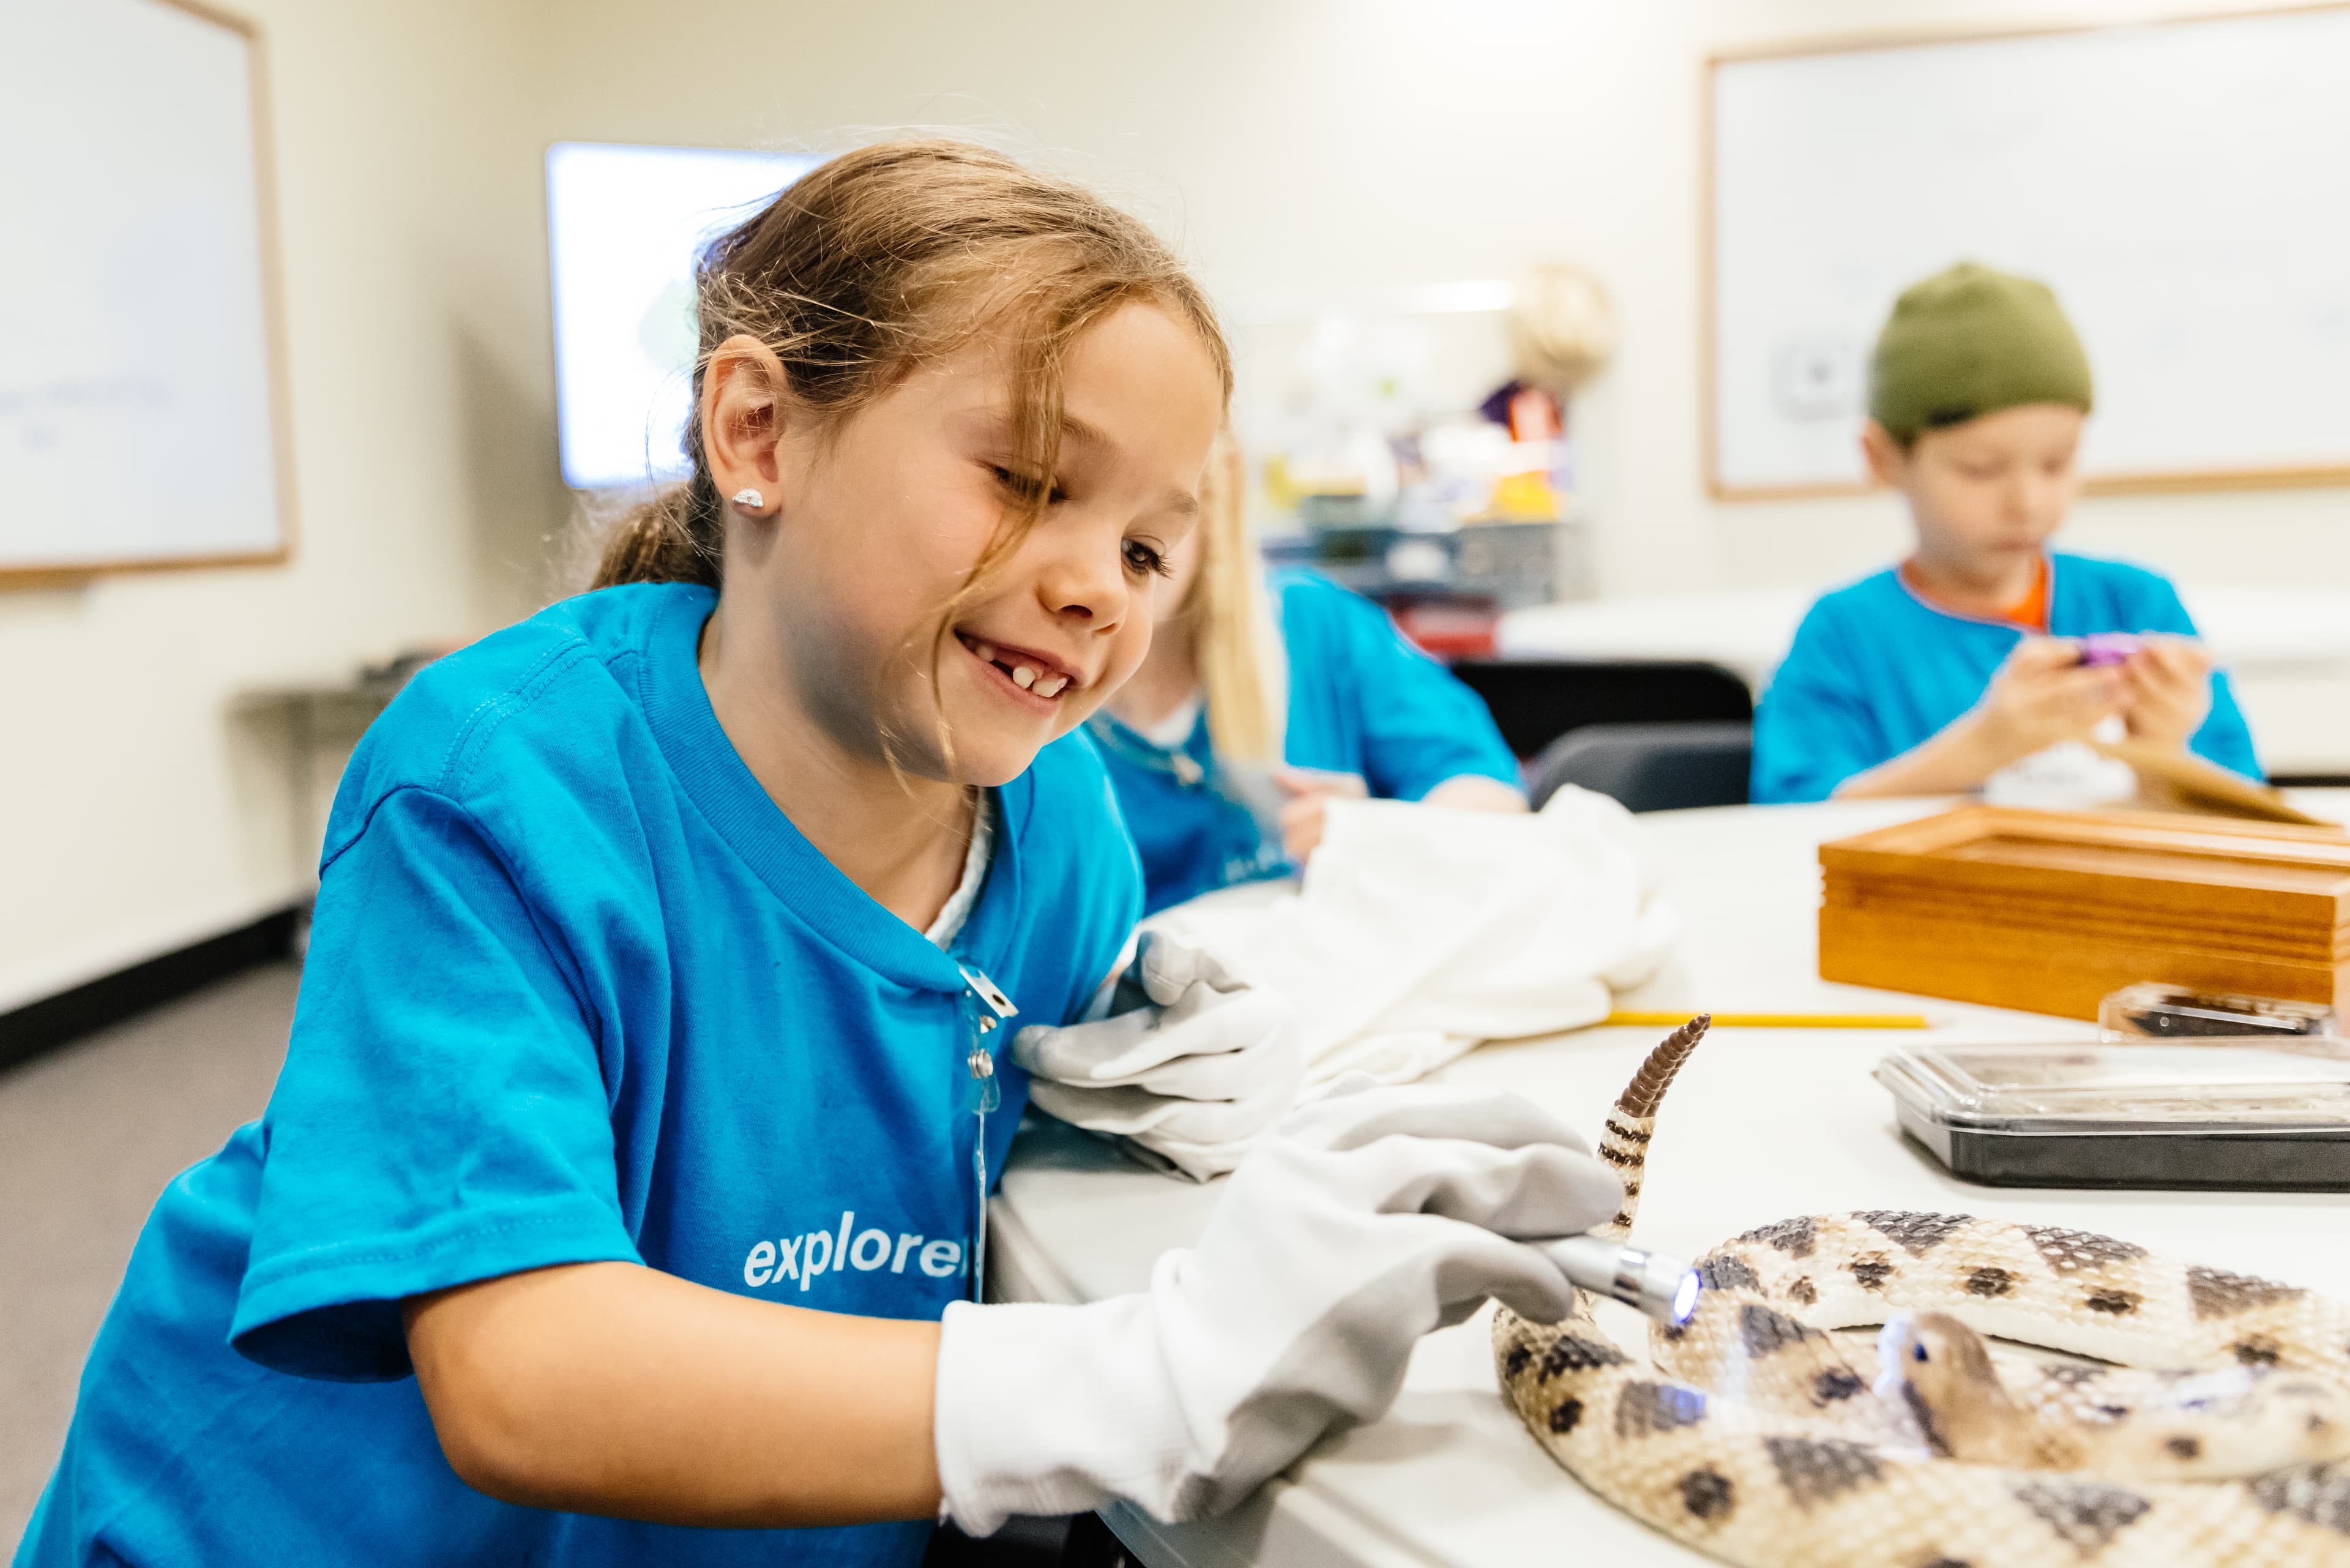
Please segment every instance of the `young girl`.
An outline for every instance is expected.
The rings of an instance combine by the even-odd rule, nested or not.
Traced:
[[[1139,671],[1090,722],[1140,854],[1147,913],[1231,883],[1284,874],[1302,866],[1319,844],[1329,799],[1369,795],[1503,812],[1526,809],[1518,766],[1480,699],[1409,643],[1378,607],[1310,570],[1264,572],[1245,525],[1239,450],[1225,437],[1210,466],[1201,525],[1170,552],[1168,588],[1174,612],[1160,628]]]
[[[288,1061],[267,1113],[164,1192],[90,1355],[72,1429],[16,1563],[913,1563],[942,1508],[971,1528],[1127,1497],[1170,1518],[1231,1503],[1333,1424],[1385,1408],[1414,1336],[1489,1293],[1555,1318],[1566,1287],[1522,1237],[1583,1230],[1613,1210],[1614,1181],[1556,1122],[1503,1096],[1361,1094],[1310,1106],[1263,1147],[1195,1251],[1169,1255],[1148,1293],[1075,1306],[975,1306],[983,1197],[1024,1101],[1002,1021],[1056,1028],[1079,1016],[1128,935],[1138,881],[1097,760],[1073,730],[1144,657],[1164,557],[1187,535],[1229,379],[1224,348],[1199,292],[1146,230],[1084,192],[956,143],[901,141],[834,160],[714,245],[703,263],[692,479],[633,521],[606,561],[610,588],[561,604],[430,668],[369,733],[338,793]],[[1149,1021],[1173,1065],[1234,1002],[1192,989]]]

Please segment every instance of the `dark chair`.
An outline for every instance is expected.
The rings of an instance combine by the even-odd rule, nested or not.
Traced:
[[[1559,738],[1585,725],[1696,722],[1744,723],[1752,720],[1752,700],[1745,682],[1729,670],[1703,661],[1492,659],[1457,660],[1451,671],[1484,700],[1512,753],[1523,760],[1534,757]]]
[[[1752,755],[1752,726],[1746,722],[1667,722],[1585,725],[1557,739],[1526,767],[1530,796],[1537,809],[1563,784],[1574,784],[1612,796],[1634,812],[1746,804]]]

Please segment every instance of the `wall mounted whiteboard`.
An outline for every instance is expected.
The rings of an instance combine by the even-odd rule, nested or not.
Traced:
[[[247,23],[166,0],[0,0],[0,584],[125,568],[278,561],[287,553],[292,512],[282,405],[260,41]]]
[[[2350,7],[2331,7],[2033,35],[1854,43],[1713,59],[1710,70],[1707,405],[1711,486],[1726,500],[1860,489],[1866,475],[1857,449],[1869,346],[1899,289],[1960,259],[1977,260],[2050,282],[2085,341],[2099,400],[2081,457],[2090,489],[2124,490],[2350,482]]]

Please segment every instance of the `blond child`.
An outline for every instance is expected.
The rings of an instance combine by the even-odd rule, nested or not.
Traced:
[[[1211,466],[1201,525],[1170,554],[1170,612],[1139,672],[1087,724],[1104,756],[1142,861],[1146,913],[1227,885],[1297,870],[1318,846],[1330,801],[1365,795],[1506,813],[1526,809],[1518,765],[1481,700],[1440,665],[1409,643],[1378,606],[1309,569],[1265,570],[1244,519],[1239,452],[1227,435]]]

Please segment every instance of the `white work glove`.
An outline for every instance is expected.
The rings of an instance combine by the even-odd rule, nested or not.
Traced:
[[[1198,1248],[1162,1255],[1147,1293],[1081,1305],[951,1303],[945,1311],[937,1374],[934,1434],[946,1513],[969,1533],[986,1534],[1014,1513],[1061,1514],[1125,1500],[1168,1521],[1228,1510],[1335,1427],[1377,1419],[1394,1401],[1414,1344],[1430,1330],[1463,1320],[1491,1295],[1533,1321],[1556,1322],[1574,1295],[1560,1271],[1520,1239],[1580,1234],[1611,1218],[1623,1198],[1618,1179],[1568,1127],[1522,1097],[1499,1091],[1423,1085],[1375,1089],[1357,1075],[1302,1107],[1250,1151],[1218,1203]]]
[[[1251,1139],[1291,1109],[1303,1079],[1304,1064],[1289,1008],[1277,995],[1239,980],[1213,952],[1157,932],[1145,932],[1119,992],[1137,981],[1149,1003],[1110,1017],[1064,1027],[1038,1025],[1021,1030],[1013,1043],[1012,1059],[1032,1075],[1029,1099],[1042,1110],[1074,1126],[1128,1139],[1199,1180],[1234,1168]]]

